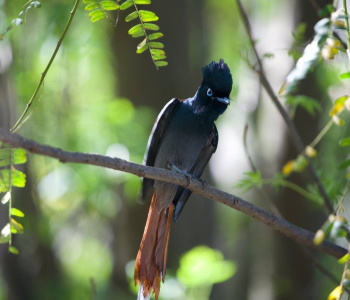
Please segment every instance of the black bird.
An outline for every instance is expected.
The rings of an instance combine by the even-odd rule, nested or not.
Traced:
[[[232,87],[232,76],[227,65],[221,58],[218,64],[214,61],[202,68],[203,80],[194,97],[183,100],[174,99],[169,102],[160,113],[150,136],[144,162],[147,165],[177,171],[198,178],[202,175],[204,169],[212,155],[216,150],[218,143],[218,133],[214,122],[226,109],[229,104],[229,97]],[[142,199],[143,203],[151,199],[151,203],[143,236],[136,260],[134,276],[135,284],[140,283],[138,299],[149,299],[153,291],[157,300],[159,293],[161,279],[164,283],[170,226],[172,211],[174,221],[176,222],[191,193],[191,191],[173,184],[143,178]]]

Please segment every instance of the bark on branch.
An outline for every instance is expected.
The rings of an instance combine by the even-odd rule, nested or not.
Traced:
[[[278,231],[293,240],[303,245],[309,246],[313,248],[338,258],[344,256],[347,252],[347,250],[337,245],[325,240],[321,245],[317,246],[313,244],[314,233],[299,227],[256,206],[236,196],[232,195],[208,185],[205,185],[200,181],[193,178],[187,178],[185,175],[158,168],[151,167],[138,164],[121,159],[95,154],[64,151],[62,149],[40,144],[16,134],[11,133],[0,127],[0,140],[13,146],[22,148],[32,153],[54,158],[59,160],[64,163],[73,163],[88,164],[112,169],[133,174],[139,176],[176,184],[189,189],[194,193],[198,194],[226,205],[244,213],[245,214]]]

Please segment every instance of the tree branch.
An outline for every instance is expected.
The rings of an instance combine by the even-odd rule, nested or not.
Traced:
[[[252,36],[250,23],[247,15],[240,1],[241,0],[236,0],[239,11],[251,45],[254,53],[256,57],[259,68],[258,70],[254,69],[258,75],[262,84],[270,98],[277,108],[288,128],[293,142],[296,148],[299,153],[303,153],[305,148],[300,136],[294,124],[290,118],[288,114],[280,102],[277,96],[274,92],[264,72],[262,62],[255,46],[254,40]],[[309,157],[305,156],[308,161],[308,168],[309,172],[324,200],[325,207],[326,207],[329,213],[333,213],[334,209],[331,203],[331,201],[322,183],[321,182]]]
[[[171,183],[185,187],[195,193],[224,204],[244,213],[249,216],[280,232],[289,238],[301,244],[311,247],[338,258],[342,257],[347,253],[346,249],[327,241],[318,246],[314,245],[313,241],[314,233],[301,228],[269,213],[254,205],[240,198],[222,191],[210,186],[204,184],[200,181],[193,178],[187,178],[185,175],[158,168],[141,165],[117,158],[113,158],[101,155],[75,152],[71,152],[45,145],[40,144],[16,134],[11,133],[0,127],[0,140],[13,146],[22,148],[34,154],[39,154],[57,159],[64,163],[75,163],[88,164],[117,170],[133,174],[139,176]]]

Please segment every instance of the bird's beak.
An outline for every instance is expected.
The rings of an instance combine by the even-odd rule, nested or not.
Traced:
[[[215,99],[219,101],[220,102],[225,103],[223,104],[229,105],[230,103],[229,98],[226,97],[222,98],[216,97]]]

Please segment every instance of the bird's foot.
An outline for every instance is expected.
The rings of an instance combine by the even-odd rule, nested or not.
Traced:
[[[190,183],[190,181],[193,177],[192,174],[189,173],[181,170],[176,166],[174,164],[170,164],[168,165],[170,170],[177,173],[181,174],[185,176],[187,180],[187,185],[191,184]]]

